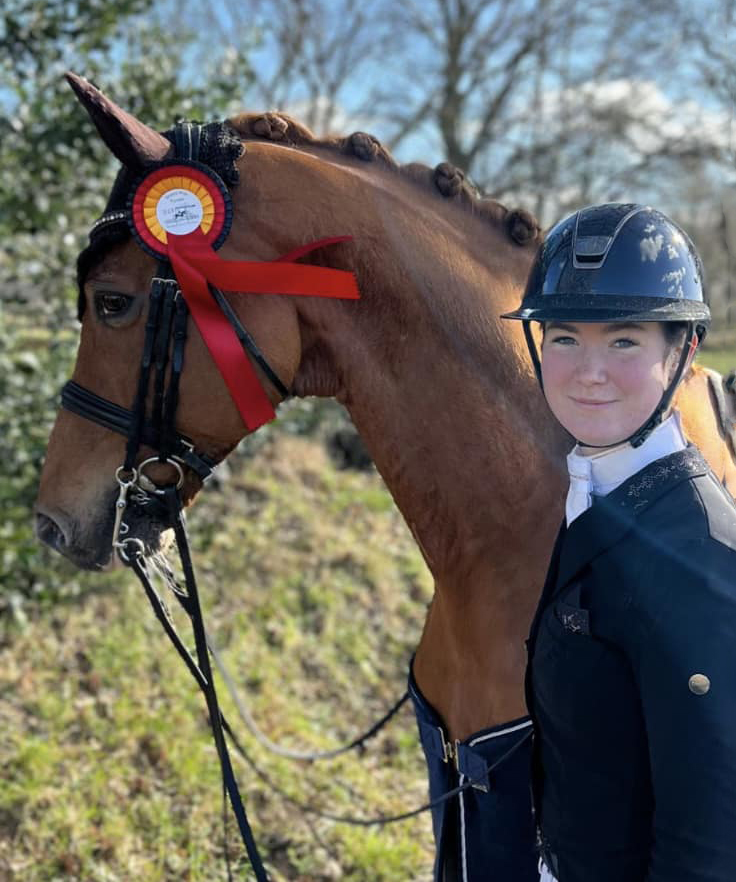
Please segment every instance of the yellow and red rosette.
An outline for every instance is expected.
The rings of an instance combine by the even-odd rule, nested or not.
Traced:
[[[229,193],[218,175],[207,167],[190,160],[177,160],[150,169],[132,189],[128,202],[130,227],[138,243],[154,257],[171,263],[187,306],[247,428],[252,431],[275,417],[273,406],[232,325],[211,294],[210,285],[237,294],[299,295],[358,300],[359,292],[353,272],[295,262],[317,249],[351,240],[350,236],[333,236],[302,245],[273,261],[223,260],[214,252],[225,240],[232,224],[232,205]]]
[[[129,202],[131,227],[135,237],[144,249],[157,258],[166,258],[170,234],[185,235],[199,230],[207,243],[215,250],[223,243],[229,231],[232,220],[232,207],[229,193],[220,178],[209,168],[193,161],[179,160],[175,163],[167,163],[146,173],[134,188]]]

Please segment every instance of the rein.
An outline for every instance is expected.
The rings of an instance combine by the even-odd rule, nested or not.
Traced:
[[[300,802],[273,783],[252,761],[220,710],[209,655],[213,656],[243,720],[263,746],[290,759],[309,760],[331,757],[359,747],[391,719],[408,698],[406,692],[376,724],[342,748],[312,753],[291,751],[274,744],[260,732],[238,698],[205,629],[187,535],[181,490],[187,468],[204,484],[218,464],[174,428],[190,315],[194,320],[248,429],[253,431],[276,415],[252,363],[256,363],[282,399],[290,394],[224,296],[220,288],[233,292],[305,295],[357,299],[359,295],[353,273],[294,262],[314,250],[350,239],[339,236],[307,244],[272,262],[222,261],[214,251],[225,241],[233,215],[228,192],[216,172],[197,161],[202,127],[182,122],[174,130],[175,159],[150,168],[128,196],[127,210],[112,208],[90,230],[90,243],[102,232],[126,223],[140,246],[159,260],[152,280],[139,376],[132,408],[128,410],[69,380],[62,389],[61,402],[65,409],[127,438],[124,461],[114,474],[118,487],[112,537],[113,552],[135,572],[161,625],[205,697],[223,780],[223,791],[229,800],[257,882],[268,881],[232,768],[225,732],[239,753],[267,786],[304,812],[363,827],[400,821],[436,807],[475,785],[471,779],[417,809],[391,817],[354,818],[326,813]],[[131,502],[172,527],[184,577],[183,589],[160,555],[148,556],[144,541],[133,534],[126,518]],[[166,604],[154,586],[152,569],[163,578],[192,623],[197,658],[190,653],[178,634]],[[158,486],[146,471],[157,462],[174,468],[175,483]],[[526,741],[527,734],[486,771],[492,771]],[[141,445],[157,450],[157,455],[138,461]]]
[[[383,815],[371,818],[357,817],[326,812],[300,800],[287,792],[256,764],[224,716],[221,723],[236,751],[266,786],[296,808],[305,813],[336,822],[362,827],[381,826],[404,821],[431,810],[464,792],[478,786],[475,779],[470,779],[417,808],[390,816]],[[398,711],[409,698],[409,691],[405,692],[384,715],[371,728],[348,744],[333,750],[312,753],[291,751],[273,743],[260,732],[237,694],[227,671],[205,628],[204,632],[209,650],[235,704],[240,717],[261,744],[272,752],[290,759],[308,761],[331,758],[360,747],[380,730]],[[177,634],[171,617],[165,603],[152,584],[149,569],[146,565],[142,581],[156,614],[198,684],[202,686],[202,677],[188,651]],[[151,560],[153,568],[171,591],[188,616],[192,617],[192,607],[189,601],[189,592],[182,589],[170,568],[160,554]],[[484,767],[482,777],[487,777],[521,747],[531,735],[530,731],[525,734],[492,764]]]

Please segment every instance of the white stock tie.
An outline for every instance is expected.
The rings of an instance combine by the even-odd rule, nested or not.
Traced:
[[[685,449],[687,442],[681,428],[678,413],[674,412],[654,430],[640,447],[634,448],[627,442],[586,455],[580,454],[578,445],[566,456],[570,482],[566,503],[566,521],[568,526],[592,505],[592,495],[606,496],[628,478],[649,464],[674,452]]]
[[[566,521],[568,527],[575,519],[592,505],[592,466],[590,458],[577,454],[573,451],[568,455],[567,460],[570,482],[566,502]]]

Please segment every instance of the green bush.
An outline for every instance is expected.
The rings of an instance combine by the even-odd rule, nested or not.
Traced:
[[[252,75],[246,63],[231,71],[213,53],[209,69],[196,68],[197,85],[185,81],[179,53],[169,51],[172,43],[185,49],[190,37],[169,23],[165,34],[149,15],[154,5],[148,0],[88,0],[72,4],[59,0],[7,0],[0,12],[0,235],[4,244],[0,256],[0,533],[0,614],[12,610],[21,615],[26,599],[59,599],[94,585],[90,577],[82,577],[38,546],[33,535],[31,514],[47,439],[58,405],[58,390],[71,371],[78,331],[74,316],[74,265],[89,225],[101,212],[117,166],[62,77],[64,69],[73,69],[96,81],[147,122],[164,130],[182,113],[191,118],[215,118],[244,93]],[[119,45],[126,46],[125,59],[119,60]]]

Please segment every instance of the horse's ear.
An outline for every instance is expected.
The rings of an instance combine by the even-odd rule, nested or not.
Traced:
[[[133,171],[140,171],[148,163],[164,160],[173,150],[172,144],[158,132],[145,125],[111,101],[86,79],[68,71],[65,76],[79,100],[87,111],[106,145],[111,151],[125,166]]]

